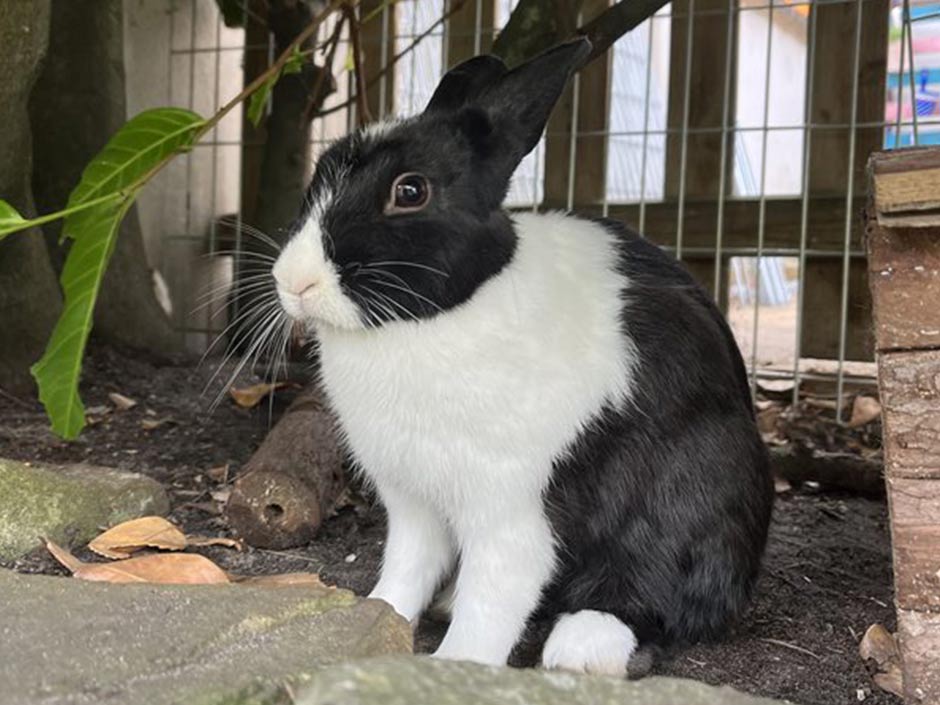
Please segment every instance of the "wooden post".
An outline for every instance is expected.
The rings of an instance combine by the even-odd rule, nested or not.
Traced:
[[[462,6],[448,18],[446,25],[446,70],[478,54],[488,53],[492,47],[495,29],[495,0],[465,0]],[[479,47],[477,47],[476,27],[480,22]],[[454,4],[453,0],[449,0],[447,4],[448,9]]]
[[[884,429],[885,471],[890,512],[899,644],[901,650],[905,700],[910,705],[923,705],[940,703],[940,204],[937,187],[940,182],[940,149],[915,149],[874,154],[868,167],[874,196],[867,212],[866,237]]]
[[[671,131],[666,140],[665,183],[665,198],[673,201],[682,195],[686,201],[718,201],[721,166],[722,139],[728,140],[725,163],[726,181],[725,198],[729,195],[733,162],[733,133],[722,135],[728,43],[736,44],[736,21],[731,23],[730,33],[728,18],[729,0],[695,0],[695,16],[689,17],[691,3],[687,0],[676,0],[672,5],[670,52],[670,77],[667,125]],[[718,293],[714,291],[715,257],[682,255],[682,260],[697,280],[713,294],[723,310],[727,310],[727,287],[723,285]],[[733,117],[735,109],[735,75],[732,70],[730,77],[728,115]],[[684,135],[679,133],[684,124],[688,109],[688,127],[692,129],[705,128],[717,131]],[[691,68],[687,107],[685,90],[687,62]],[[683,221],[683,230],[690,224],[694,216],[686,209]],[[683,184],[682,161],[683,139],[685,143],[685,171]],[[717,219],[706,224],[715,234]],[[689,43],[689,22],[693,22],[690,48]],[[671,241],[660,241],[664,244],[675,244],[675,233]],[[736,52],[733,48],[731,61],[734,67]],[[708,243],[714,244],[714,233]]]
[[[606,185],[607,132],[609,112],[609,81],[610,51],[580,71],[578,75],[577,135],[574,150],[575,168],[573,185],[570,184],[571,136],[574,126],[574,80],[570,82],[553,112],[547,128],[544,180],[544,206],[551,208],[567,208],[570,204],[578,208],[603,202]],[[559,20],[559,24],[565,26],[564,36],[570,36],[578,24],[584,25],[609,7],[609,0],[586,0],[582,6],[580,19],[575,15]]]
[[[380,74],[384,67],[390,67],[395,51],[395,5],[382,0],[363,0],[359,5],[359,17],[365,17],[374,12],[379,13],[362,25],[360,35],[362,47],[364,80],[367,84]],[[367,91],[367,102],[371,116],[376,120],[392,115],[394,92],[394,68],[388,68],[382,80],[376,81]]]
[[[858,80],[857,123],[879,123],[884,117],[889,0],[867,0],[861,3],[861,34],[858,75],[854,75],[858,5],[848,2],[811,4],[816,24],[815,41],[808,54],[813,60],[807,71],[812,70],[813,94],[807,98],[812,105],[807,117],[812,124],[808,190],[812,196],[845,196],[848,186],[848,166],[850,150],[850,128],[826,128],[826,126],[851,123],[853,86]],[[838,358],[843,278],[843,263],[839,258],[808,258],[806,267],[800,355],[807,357]],[[864,260],[855,258],[850,262],[846,354],[847,359],[868,360],[873,356],[869,328],[871,305]],[[863,193],[865,163],[868,155],[882,147],[883,128],[856,128],[854,192]],[[811,208],[808,225],[811,233],[819,219],[827,216]],[[857,246],[860,228],[853,226],[851,246]]]

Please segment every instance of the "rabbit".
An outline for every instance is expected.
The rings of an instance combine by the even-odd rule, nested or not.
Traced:
[[[624,676],[639,645],[661,650],[721,636],[742,612],[754,585],[767,535],[773,494],[765,448],[757,431],[746,371],[729,328],[710,298],[672,257],[618,222],[551,213],[509,212],[502,207],[511,176],[523,157],[534,148],[567,81],[591,51],[582,38],[556,47],[512,70],[492,55],[472,58],[446,73],[422,114],[358,129],[329,147],[318,161],[300,216],[272,270],[282,311],[307,329],[317,348],[319,380],[337,419],[343,444],[387,511],[388,527],[381,574],[370,597],[383,600],[414,625],[452,574],[455,581],[450,625],[434,657],[503,665],[532,618],[556,619],[541,655],[546,668]]]

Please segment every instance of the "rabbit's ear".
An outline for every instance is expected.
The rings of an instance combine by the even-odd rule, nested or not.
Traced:
[[[489,55],[480,55],[463,62],[452,69],[442,78],[427,107],[425,112],[446,111],[454,111],[477,98],[483,91],[494,83],[507,72],[506,66],[499,58]]]
[[[500,78],[475,101],[476,105],[484,109],[492,122],[496,134],[508,143],[510,153],[505,156],[515,160],[513,167],[536,146],[555,104],[558,100],[571,74],[580,67],[591,51],[591,42],[585,38],[580,38],[555,47],[508,72]]]

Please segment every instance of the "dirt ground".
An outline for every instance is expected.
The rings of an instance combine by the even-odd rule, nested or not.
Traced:
[[[887,516],[885,503],[804,486],[779,493],[763,573],[753,605],[730,639],[722,643],[695,646],[658,663],[653,672],[688,677],[808,705],[834,705],[863,702],[873,705],[901,702],[876,688],[857,652],[859,639],[869,625],[879,622],[894,630]],[[173,501],[172,518],[190,532],[224,536],[228,530],[215,500],[226,487],[210,479],[207,470],[229,464],[232,475],[244,463],[291,396],[289,391],[273,403],[245,411],[226,398],[211,414],[209,406],[228,378],[222,373],[202,391],[217,370],[212,362],[159,367],[96,347],[85,366],[83,398],[99,420],[75,442],[67,443],[53,436],[37,403],[0,394],[0,455],[18,459],[68,463],[84,461],[146,473],[165,484]],[[247,574],[318,571],[324,580],[365,594],[374,582],[382,548],[384,521],[382,511],[364,500],[348,504],[326,523],[314,543],[290,551],[204,549],[205,553],[231,572]],[[63,573],[62,569],[40,550],[9,567],[26,572]],[[532,665],[546,628],[537,624],[512,659],[516,665]],[[443,624],[425,620],[417,632],[417,649],[430,652],[443,634]],[[131,410],[105,413],[110,392],[119,392],[140,402]],[[79,557],[94,558],[81,550]]]

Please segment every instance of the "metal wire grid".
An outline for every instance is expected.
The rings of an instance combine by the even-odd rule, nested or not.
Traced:
[[[577,129],[577,110],[573,111],[568,153],[569,177],[578,170],[577,138],[605,133],[611,146],[603,210],[606,215],[613,203],[638,202],[640,231],[644,229],[648,205],[661,201],[665,139],[678,133],[681,141],[677,228],[673,245],[666,247],[678,256],[713,255],[715,292],[728,274],[723,260],[728,256],[762,258],[790,256],[798,260],[796,319],[792,370],[763,369],[757,357],[761,332],[760,297],[755,295],[751,332],[752,349],[747,362],[754,385],[758,379],[792,377],[796,400],[801,380],[821,377],[802,369],[800,358],[807,257],[834,257],[842,260],[841,301],[838,354],[835,370],[837,397],[841,399],[846,385],[866,382],[846,366],[850,261],[863,255],[854,242],[853,204],[859,186],[854,182],[856,133],[862,128],[893,130],[897,144],[902,130],[911,128],[915,144],[921,129],[938,121],[918,119],[912,69],[904,70],[913,64],[913,23],[933,16],[912,17],[909,0],[903,0],[899,80],[909,79],[908,99],[912,101],[911,120],[904,120],[900,107],[894,120],[862,121],[857,120],[863,3],[871,0],[818,0],[814,3],[741,3],[732,0],[721,10],[695,8],[695,0],[689,0],[687,13],[671,13],[668,6],[614,46],[610,130],[600,133]],[[767,15],[765,45],[762,119],[759,124],[739,125],[731,107],[731,87],[737,70],[730,41],[726,53],[721,125],[716,127],[690,127],[689,120],[691,61],[695,21],[713,14],[727,17],[729,37],[744,13],[757,12]],[[814,123],[810,118],[813,108],[817,5],[838,3],[855,5],[855,21],[850,33],[853,49],[851,112],[848,123]],[[843,252],[809,249],[810,162],[813,134],[826,130],[847,130],[849,137]],[[765,247],[768,161],[768,144],[774,132],[798,132],[802,138],[800,180],[801,215],[798,247]],[[722,139],[714,246],[692,247],[686,244],[682,223],[687,200],[685,177],[690,135],[713,133],[735,136],[733,141]],[[803,121],[775,125],[771,119],[772,73],[775,15],[803,7],[806,13],[806,56]],[[445,29],[429,33],[417,47],[421,50],[396,65],[394,105],[398,114],[411,114],[423,105],[447,62]],[[741,161],[746,155],[738,140],[751,132],[760,138],[757,183],[758,221],[753,247],[724,246],[726,203],[742,192]],[[669,36],[668,22],[690,16],[686,26],[686,59],[681,128],[670,128],[665,125],[665,97],[656,80],[655,36]],[[382,42],[393,41],[399,50],[424,32],[445,11],[444,0],[403,0],[383,10],[380,20],[386,30],[395,11],[399,31],[391,39],[384,30]],[[215,46],[199,45],[195,32],[198,5],[212,4],[207,0],[191,0],[177,4],[172,13],[190,12],[190,46],[171,48],[171,56],[190,57],[189,106],[195,103],[195,57],[206,52],[215,56],[214,105],[219,106],[220,54],[244,51],[244,45],[224,45],[221,38],[221,18],[216,18]],[[537,209],[542,201],[543,145],[522,164],[511,189],[512,204]],[[217,149],[242,146],[240,139],[219,139],[215,135],[187,157],[186,191],[191,194],[197,150],[213,150],[209,178],[213,184],[210,211],[216,215]],[[311,143],[312,155],[355,123],[353,107],[314,124]],[[192,204],[187,201],[183,240],[204,243],[204,237],[191,218]],[[180,327],[187,332],[213,336],[219,327],[182,318]],[[494,30],[482,27],[481,0],[470,0],[477,4],[474,44],[480,48],[484,34]],[[496,25],[503,26],[514,4],[513,0],[497,0]],[[326,105],[343,103],[354,90],[348,78]],[[568,178],[567,206],[575,209],[573,179]],[[209,225],[209,250],[215,251],[214,218]],[[380,80],[381,106],[389,88],[384,77]],[[756,289],[760,291],[762,269],[755,267]],[[575,107],[580,89],[580,78],[574,77]],[[624,112],[624,102],[629,100],[632,110]],[[618,139],[628,148],[616,150]],[[343,48],[336,55],[344,62]],[[731,159],[735,169],[726,169]]]

